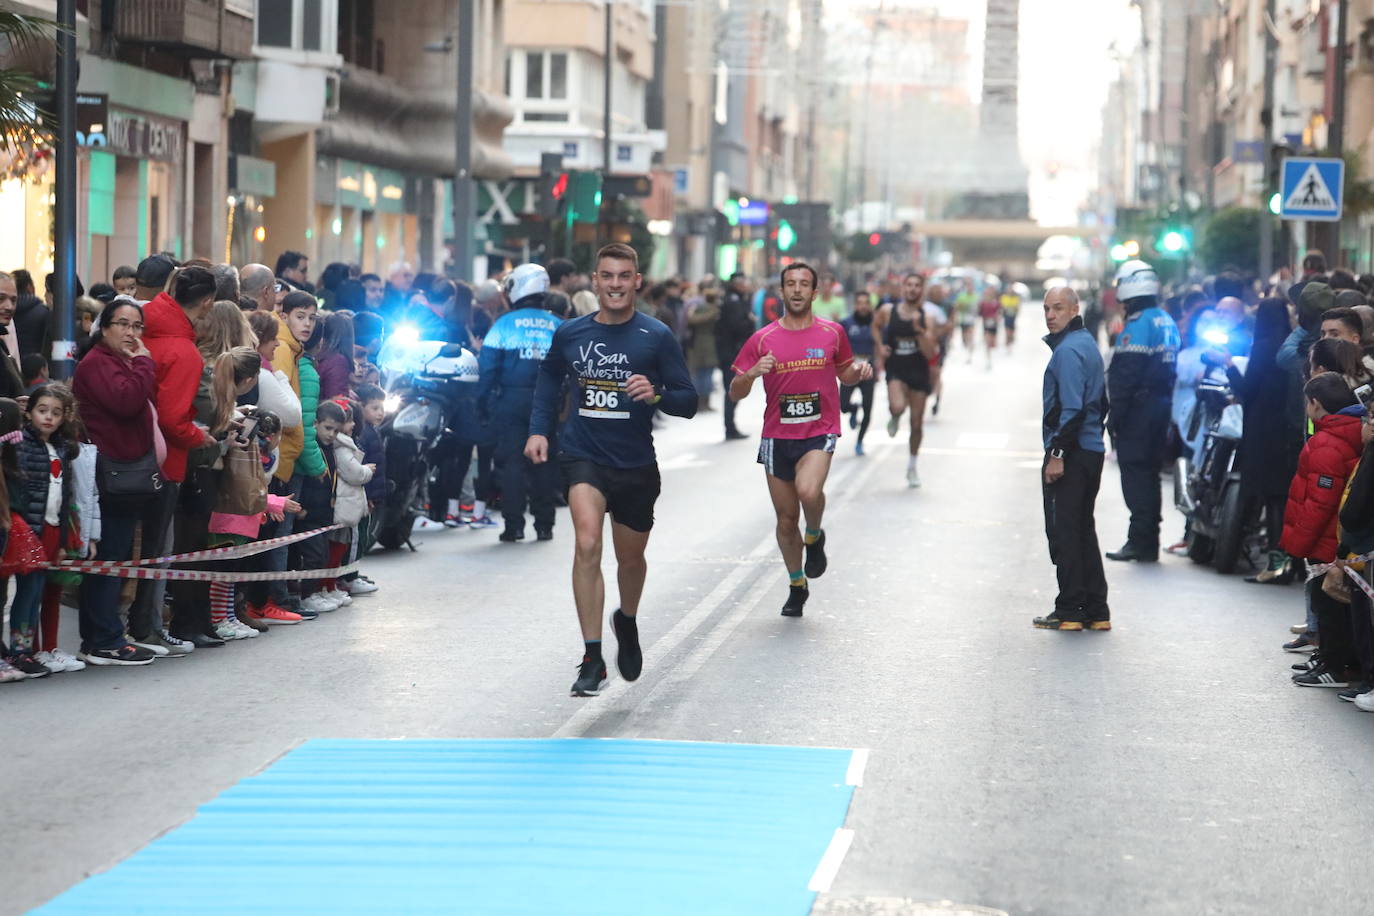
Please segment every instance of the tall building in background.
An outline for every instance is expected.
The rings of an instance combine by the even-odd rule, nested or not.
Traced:
[[[960,212],[951,215],[968,217],[1027,218],[1029,214],[1028,172],[1019,149],[1019,0],[986,0],[983,73],[977,144],[980,174],[979,186],[968,190]]]

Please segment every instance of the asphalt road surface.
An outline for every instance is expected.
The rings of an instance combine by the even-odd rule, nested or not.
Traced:
[[[866,748],[872,753],[846,822],[855,840],[816,913],[914,913],[939,900],[1019,914],[1370,913],[1369,825],[1374,823],[1374,720],[1324,690],[1294,688],[1280,644],[1303,615],[1299,588],[1257,588],[1168,556],[1158,566],[1109,567],[1115,630],[1107,634],[1034,631],[1030,617],[1050,610],[1054,578],[1044,545],[1039,484],[1039,384],[1047,351],[1034,335],[1041,322],[1028,308],[1014,355],[1000,353],[991,371],[953,352],[941,415],[928,424],[919,491],[904,486],[905,439],[888,440],[879,417],[868,437],[869,456],[856,459],[848,429],[833,465],[827,526],[831,561],[800,621],[778,616],[787,590],[754,441],[721,443],[719,413],[671,423],[659,434],[663,486],[640,625],[647,655],[644,678],[587,700],[567,696],[581,651],[568,584],[571,544],[565,515],[551,543],[498,544],[495,531],[417,534],[418,552],[372,556],[365,566],[382,590],[318,621],[141,669],[99,669],[0,687],[4,743],[0,913],[21,913],[128,855],[306,738],[614,736]],[[1097,519],[1104,548],[1124,540],[1125,518],[1114,464],[1109,462]],[[742,406],[743,428],[758,431],[759,395]],[[76,649],[75,612],[64,612],[64,648]],[[1165,543],[1182,528],[1170,513]]]

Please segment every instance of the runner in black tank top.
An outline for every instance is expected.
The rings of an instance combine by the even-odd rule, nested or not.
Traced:
[[[922,438],[923,422],[927,398],[932,391],[930,364],[936,345],[924,314],[925,278],[917,273],[910,273],[903,279],[902,302],[884,306],[874,320],[874,334],[881,355],[880,368],[885,368],[890,416],[887,426],[888,436],[896,436],[903,413],[910,413],[909,457],[906,477],[908,486],[914,488],[921,485],[915,464]]]

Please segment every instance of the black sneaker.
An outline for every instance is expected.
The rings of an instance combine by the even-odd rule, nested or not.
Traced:
[[[1366,682],[1360,682],[1338,693],[1338,699],[1347,702],[1353,703],[1355,698],[1371,690],[1374,686]]]
[[[792,617],[803,617],[803,608],[809,597],[809,589],[804,586],[789,586],[789,596],[781,611],[781,616]]]
[[[618,643],[617,660],[617,668],[622,678],[627,681],[635,681],[641,675],[643,662],[642,650],[639,643],[636,619],[625,615],[618,608],[612,615],[612,626]]]
[[[1297,635],[1295,639],[1283,644],[1282,647],[1285,651],[1298,653],[1315,651],[1318,643],[1308,638],[1307,634]]]
[[[537,541],[549,541],[553,539],[553,532],[552,528],[543,528],[535,527]]]
[[[31,679],[47,676],[52,673],[51,669],[40,663],[30,654],[20,652],[16,652],[8,658],[9,664]]]
[[[1045,617],[1036,617],[1032,620],[1034,628],[1068,631],[1082,631],[1084,627],[1083,621],[1073,621],[1061,619],[1056,615],[1050,615]]]
[[[506,543],[514,543],[525,539],[525,535],[523,530],[517,530],[506,528],[499,536],[499,541]]]
[[[579,667],[579,674],[571,688],[571,697],[586,697],[597,696],[606,685],[608,678],[607,668],[603,659],[599,658],[594,660],[585,655]]]
[[[742,440],[750,438],[749,435],[737,430],[727,430],[725,436],[725,441],[733,441]]]
[[[1292,680],[1297,686],[1314,687],[1346,688],[1350,683],[1333,670],[1324,666],[1306,673],[1295,675]]]
[[[804,574],[809,579],[818,579],[825,573],[828,563],[824,548],[826,537],[823,528],[815,542],[805,546],[805,553]]]
[[[138,666],[151,664],[156,656],[153,652],[134,645],[127,645],[116,649],[99,649],[82,652],[80,657],[89,664],[97,666]]]
[[[1309,660],[1293,664],[1291,667],[1294,672],[1305,673],[1313,670],[1320,666],[1316,659],[1309,659]]]

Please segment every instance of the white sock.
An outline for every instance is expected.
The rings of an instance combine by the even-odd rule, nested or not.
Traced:
[[[485,517],[486,513],[486,503],[481,500],[475,500],[474,504],[473,517],[479,519]]]
[[[449,516],[456,517],[460,514],[460,502],[456,499],[448,499],[448,509],[447,513]]]
[[[908,472],[916,470],[917,456],[911,454],[908,459],[908,464],[907,466]]]

